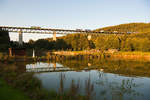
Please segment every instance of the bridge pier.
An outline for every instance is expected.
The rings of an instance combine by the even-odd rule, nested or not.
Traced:
[[[54,41],[58,40],[56,38],[56,32],[54,30],[53,35],[53,41]]]
[[[23,45],[23,37],[22,30],[20,28],[19,35],[19,45]]]
[[[88,35],[87,39],[88,37],[88,40],[91,40],[92,36],[90,35]]]

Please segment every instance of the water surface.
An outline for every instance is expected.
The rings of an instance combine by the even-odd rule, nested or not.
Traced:
[[[26,71],[29,72],[36,72],[34,76],[38,78],[41,80],[42,84],[43,87],[48,90],[54,90],[61,93],[61,92],[70,91],[91,97],[94,100],[149,100],[150,96],[150,85],[149,87],[150,81],[150,63],[148,62],[125,61],[108,61],[110,60],[105,61],[93,60],[94,61],[80,60],[71,60],[69,61],[61,61],[45,63],[46,62],[38,62],[34,64],[27,64],[26,67]]]

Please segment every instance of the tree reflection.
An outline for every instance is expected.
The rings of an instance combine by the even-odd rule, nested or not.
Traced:
[[[96,83],[100,86],[104,88],[102,89],[104,90],[100,91],[100,95],[104,98],[103,99],[107,100],[107,95],[112,95],[112,100],[119,100],[130,99],[132,100],[137,97],[142,96],[143,96],[143,94],[139,92],[136,91],[136,88],[140,87],[143,84],[138,84],[134,82],[134,78],[121,79],[123,80],[120,82],[118,82],[114,80],[110,80],[108,81],[107,77],[103,72],[99,72],[99,79]],[[130,98],[128,98],[124,96],[128,96]]]
[[[64,90],[64,86],[65,80],[66,78],[64,73],[61,73],[60,76],[60,80],[59,93],[61,94],[60,99],[61,100],[65,99],[64,98],[63,96],[66,92],[67,94],[66,93],[67,97],[67,100],[68,100],[69,97],[69,100],[77,100],[81,97],[82,97],[80,93],[81,89],[82,91],[83,89],[81,86],[80,81],[79,79],[76,83],[76,81],[72,79],[71,83],[67,86],[69,86],[69,90]],[[93,100],[94,94],[95,96],[94,85],[91,81],[90,74],[88,78],[87,79],[86,81],[85,79],[84,85],[83,83],[85,90],[85,98],[82,100]],[[66,84],[68,84],[67,82]]]
[[[65,78],[65,74],[61,73],[60,76],[60,85],[59,90],[60,94],[63,94],[64,92],[64,86]]]
[[[91,83],[90,74],[87,80],[85,80],[85,88],[86,98],[87,100],[91,100],[94,95],[95,95],[94,89],[94,85],[95,84]]]
[[[78,84],[75,84],[75,80],[72,80],[69,91],[69,95],[71,100],[74,99],[72,100],[77,100],[79,96],[79,92],[81,88],[80,85],[80,80],[76,83]]]
[[[104,72],[108,72],[112,73],[119,74],[127,76],[148,76],[149,78],[150,74],[150,67],[147,66],[150,66],[150,62],[146,62],[142,61],[144,62],[136,61],[119,60],[105,59],[84,59],[80,60],[76,59],[71,59],[69,60],[57,60],[57,62],[62,64],[62,65],[67,67],[69,68],[73,68],[75,70],[84,70],[85,68],[92,69],[104,69]]]

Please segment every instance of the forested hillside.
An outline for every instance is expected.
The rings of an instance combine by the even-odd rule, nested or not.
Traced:
[[[114,26],[105,27],[103,28],[97,29],[94,31],[101,31],[102,30],[107,31],[111,31],[124,32],[134,32],[138,33],[143,32],[150,32],[150,23],[130,23],[128,24],[122,24]]]

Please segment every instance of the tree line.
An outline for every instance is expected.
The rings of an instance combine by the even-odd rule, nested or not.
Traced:
[[[92,35],[93,39],[92,40],[88,40],[87,35],[83,34],[71,34],[64,37],[60,38],[55,41],[52,41],[52,39],[40,39],[36,41],[30,40],[28,44],[27,42],[27,48],[43,49],[50,50],[67,50],[76,51],[89,50],[94,49],[103,50],[116,49],[119,51],[141,51],[146,52],[150,51],[150,38],[149,33],[145,34],[137,34],[125,35],[127,34],[119,35],[104,35],[106,34],[98,35]]]
[[[104,30],[102,31],[113,31],[111,32],[115,31],[119,33],[119,32],[130,33],[134,33],[149,32],[150,30],[150,23],[126,23],[128,24],[123,24],[112,26],[102,28],[94,30],[94,31],[98,31],[97,32]]]
[[[9,46],[10,40],[9,36],[8,31],[3,31],[5,30],[0,29],[0,50],[1,52],[7,50],[8,49],[10,45]]]

